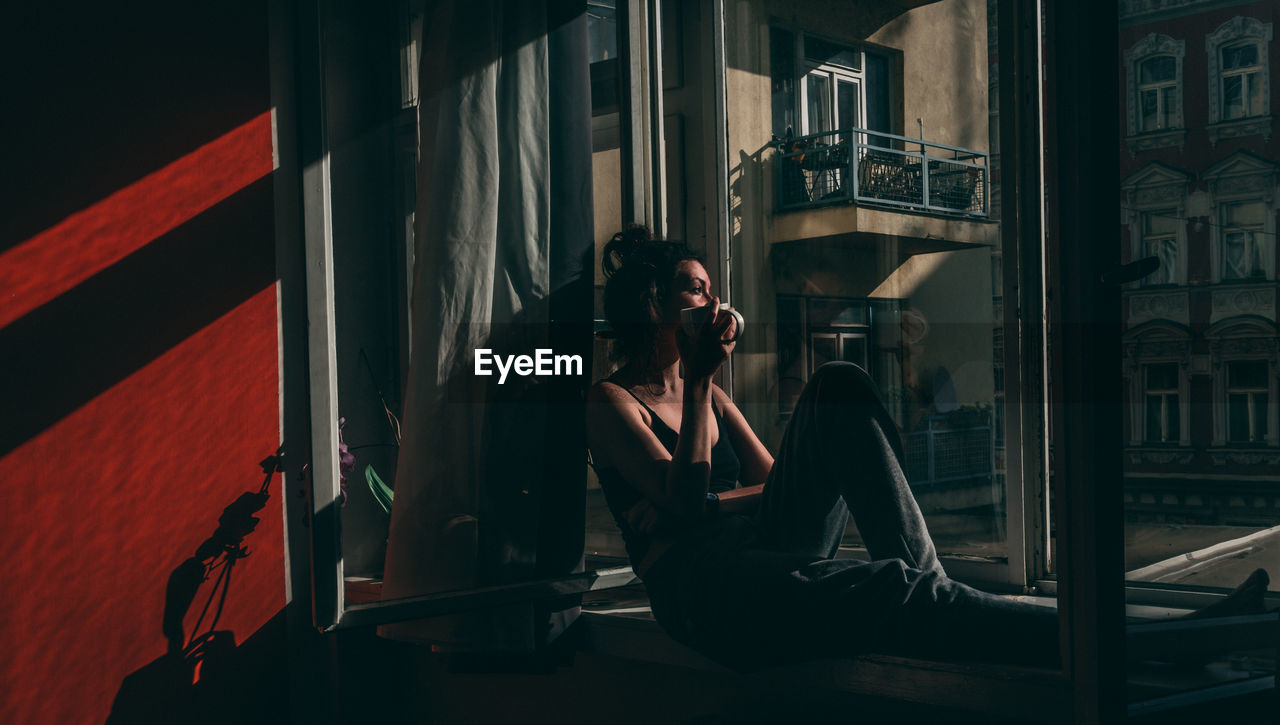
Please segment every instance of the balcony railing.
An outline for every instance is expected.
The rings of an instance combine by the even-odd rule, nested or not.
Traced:
[[[911,486],[922,486],[971,479],[990,479],[994,474],[993,440],[991,426],[981,426],[957,428],[937,428],[934,424],[940,424],[940,419],[929,418],[926,429],[906,434],[905,439],[905,471]]]
[[[904,207],[915,210],[980,217],[988,216],[989,155],[983,152],[857,128],[797,137],[775,138],[779,210],[793,210],[831,204],[855,202]]]

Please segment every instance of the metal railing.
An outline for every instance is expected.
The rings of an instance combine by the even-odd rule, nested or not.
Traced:
[[[937,420],[930,418],[926,429],[907,434],[905,442],[905,472],[911,485],[918,486],[970,479],[988,478],[994,475],[994,463],[992,430],[991,426],[983,426],[956,428],[935,428]]]
[[[904,207],[916,210],[981,217],[989,216],[989,155],[983,152],[858,128],[852,128],[797,137],[775,138],[778,199],[779,210],[793,210],[837,203],[859,202]]]

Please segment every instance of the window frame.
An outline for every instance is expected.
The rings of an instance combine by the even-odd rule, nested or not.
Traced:
[[[1175,222],[1172,233],[1150,234],[1149,229],[1154,218],[1181,219],[1178,208],[1174,207],[1166,209],[1146,210],[1140,212],[1139,230],[1141,230],[1134,259],[1138,259],[1149,256],[1163,257],[1157,252],[1153,254],[1148,242],[1168,240],[1174,244],[1174,261],[1173,280],[1159,279],[1152,281],[1150,277],[1138,281],[1144,287],[1155,287],[1185,283],[1185,245],[1179,237],[1185,237],[1185,228],[1181,229]]]
[[[1126,98],[1127,142],[1132,152],[1172,146],[1182,147],[1187,133],[1184,112],[1184,82],[1183,73],[1186,43],[1182,40],[1158,33],[1150,33],[1125,51],[1123,55],[1126,83]],[[1174,72],[1172,101],[1173,111],[1171,124],[1167,127],[1148,131],[1143,130],[1141,103],[1141,94],[1144,89],[1140,74],[1142,63],[1161,56],[1171,56],[1174,60]]]
[[[1272,126],[1270,88],[1270,45],[1273,35],[1273,25],[1250,17],[1236,16],[1222,24],[1205,38],[1205,48],[1207,56],[1208,100],[1208,130],[1210,141],[1215,144],[1219,139],[1256,134],[1269,134]],[[1261,113],[1227,120],[1224,113],[1224,100],[1222,51],[1226,49],[1252,41],[1257,44],[1259,55],[1259,91],[1261,95]]]
[[[301,154],[297,167],[281,171],[296,173],[301,196],[301,214],[279,223],[300,226],[306,253],[309,364],[310,456],[313,471],[310,505],[315,622],[324,630],[404,620],[602,588],[633,579],[629,567],[515,585],[444,593],[375,604],[347,605],[343,597],[336,503],[339,493],[334,349],[331,173],[325,139],[323,45],[321,6],[303,6],[289,20],[301,27],[294,59],[298,80],[298,137]],[[1054,175],[1040,169],[1040,113],[1037,104],[1002,103],[1001,146],[1010,162],[1006,168],[1005,261],[1002,300],[1019,315],[1004,315],[1007,384],[1011,392],[1006,406],[1031,410],[1008,421],[1009,466],[1021,471],[1022,485],[1011,487],[1009,505],[1019,530],[1010,532],[1008,569],[1024,582],[1033,577],[1047,549],[1047,441],[1043,438],[1046,413],[1037,402],[1046,388],[1045,303],[1037,282],[1045,272],[1041,255],[1057,255],[1062,247],[1040,247],[1045,178]],[[1110,673],[1091,670],[1101,643],[1114,632],[1098,625],[1114,613],[1090,607],[1110,602],[1091,574],[1100,561],[1091,536],[1072,536],[1076,531],[1095,533],[1099,510],[1088,503],[1108,482],[1082,473],[1098,467],[1077,453],[1071,458],[1085,467],[1066,470],[1084,500],[1058,516],[1067,567],[1061,605],[1068,680],[1063,683],[1074,690],[1077,715],[1096,703],[1123,702],[1095,696],[1111,689]],[[1010,49],[1001,59],[1001,95],[1006,98],[1038,98],[1041,66],[1039,12],[1008,0],[1001,0],[1001,43]],[[1104,22],[1077,35],[1069,19],[1080,9],[1050,2],[1049,8],[1063,24],[1058,31],[1114,44],[1114,29]],[[1070,44],[1058,44],[1050,70],[1089,65],[1071,63],[1074,53],[1101,60]],[[718,210],[717,264],[727,259],[728,203]],[[1096,181],[1098,175],[1079,173],[1081,160],[1062,159],[1055,178]],[[1106,129],[1058,128],[1061,142],[1107,133]],[[717,148],[717,201],[728,201],[723,187],[729,177],[718,168],[727,158],[727,149]],[[1096,77],[1086,95],[1081,85],[1063,85],[1054,91],[1069,100],[1096,93]],[[1104,214],[1069,214],[1065,208],[1062,215],[1102,229]],[[724,65],[723,24],[716,23],[714,51],[722,73]],[[1057,280],[1076,279],[1076,286],[1096,283],[1097,273],[1066,277],[1066,271],[1054,271]],[[715,82],[718,123],[724,124],[724,80]],[[1063,239],[1085,241],[1106,236],[1073,227]],[[1062,286],[1070,304],[1078,304],[1081,295],[1069,284]],[[1106,104],[1083,111],[1110,121]],[[1110,190],[1099,191],[1100,208],[1107,208],[1106,200]],[[709,0],[720,18],[724,0]],[[1094,370],[1092,365],[1071,366],[1067,369]],[[718,285],[728,289],[724,275]]]
[[[1154,444],[1158,445],[1183,444],[1182,429],[1184,384],[1182,382],[1183,374],[1177,361],[1149,361],[1142,364],[1143,380],[1143,393],[1142,442],[1147,445]],[[1151,380],[1154,367],[1172,366],[1177,382],[1173,387],[1154,389]],[[1162,434],[1158,440],[1152,438],[1151,422],[1149,408],[1153,394],[1160,397],[1161,411],[1159,426]],[[1170,411],[1167,410],[1170,396],[1173,396],[1174,415],[1178,425],[1177,436],[1172,440],[1168,438],[1166,428],[1168,424]]]
[[[1225,390],[1226,398],[1224,402],[1225,410],[1224,419],[1228,444],[1265,444],[1270,436],[1270,410],[1267,401],[1271,400],[1272,391],[1269,382],[1272,377],[1269,361],[1258,358],[1237,359],[1225,360],[1223,365],[1226,375]],[[1232,367],[1246,363],[1258,363],[1262,366],[1264,383],[1260,386],[1239,385],[1233,382]],[[1242,440],[1233,436],[1232,399],[1233,395],[1244,395],[1246,403],[1246,418],[1249,434]],[[1256,419],[1254,411],[1256,405],[1255,400],[1258,395],[1265,396],[1262,404],[1267,415],[1263,420],[1264,430],[1260,438],[1254,430]]]
[[[1154,319],[1139,324],[1126,332],[1123,339],[1125,376],[1127,380],[1129,421],[1126,447],[1130,456],[1141,456],[1147,447],[1175,447],[1185,448],[1190,446],[1190,390],[1191,338],[1190,331],[1180,324],[1164,319]],[[1179,406],[1179,437],[1178,441],[1158,442],[1149,441],[1145,414],[1147,366],[1171,363],[1177,365]]]
[[[1137,64],[1139,78],[1137,91],[1138,125],[1142,133],[1160,132],[1180,127],[1177,116],[1179,107],[1177,90],[1178,86],[1176,69],[1177,57],[1172,55],[1161,54],[1145,58]],[[1175,63],[1175,73],[1172,78],[1155,81],[1142,81],[1142,69],[1146,64],[1165,58],[1173,59]],[[1154,128],[1147,128],[1147,115],[1144,110],[1143,96],[1147,93],[1155,93],[1156,109],[1154,116],[1157,122]],[[1162,93],[1166,89],[1173,89],[1173,92],[1168,94]],[[1168,117],[1168,124],[1164,122]]]
[[[1280,395],[1280,341],[1276,340],[1277,330],[1276,324],[1251,315],[1238,315],[1215,322],[1204,334],[1209,341],[1213,379],[1213,425],[1211,448],[1221,451],[1237,448],[1280,448],[1280,411],[1275,403]],[[1227,396],[1229,392],[1227,373],[1229,363],[1241,361],[1264,361],[1267,365],[1269,405],[1266,438],[1258,442],[1230,441]]]
[[[1132,175],[1120,185],[1127,202],[1122,209],[1122,218],[1128,228],[1130,240],[1129,262],[1145,257],[1146,221],[1150,215],[1168,213],[1181,222],[1186,218],[1189,177],[1179,170],[1154,162]],[[1186,223],[1177,223],[1174,230],[1174,237],[1177,250],[1177,268],[1174,282],[1150,283],[1145,280],[1137,280],[1131,286],[1134,291],[1186,285],[1188,280],[1188,244]]]
[[[1276,232],[1276,201],[1274,187],[1280,172],[1280,165],[1239,150],[1203,172],[1200,177],[1207,182],[1210,195],[1210,282],[1215,283],[1243,284],[1264,282],[1276,280],[1276,255],[1261,246],[1263,274],[1257,277],[1235,279],[1224,276],[1225,256],[1225,243],[1224,210],[1233,204],[1259,202],[1263,205],[1262,237],[1274,239]]]
[[[884,91],[887,102],[892,107],[899,91],[893,79],[891,50],[881,51],[869,43],[839,40],[803,30],[791,23],[774,21],[767,24],[771,30],[779,30],[791,34],[792,54],[790,65],[792,72],[792,110],[798,126],[792,130],[798,136],[826,133],[853,128],[860,128],[887,133],[898,132],[891,112],[887,129],[869,129],[868,120],[868,55],[882,55],[890,69]],[[827,131],[815,130],[808,113],[808,76],[819,72],[831,79],[830,101],[833,127]],[[858,69],[837,63],[817,61],[806,56],[805,38],[811,38],[856,53],[860,60]],[[857,91],[857,124],[851,125],[835,120],[838,97],[838,84],[840,80],[855,83]]]
[[[1268,278],[1268,271],[1261,257],[1262,251],[1260,237],[1265,236],[1265,221],[1268,210],[1264,200],[1256,198],[1222,199],[1216,206],[1218,234],[1218,262],[1222,282],[1240,282],[1257,281]],[[1244,243],[1249,273],[1242,276],[1226,276],[1229,268],[1228,260],[1229,238],[1234,234],[1248,234]],[[1247,205],[1255,205],[1261,208],[1260,221],[1255,225],[1233,225],[1228,222],[1229,213],[1234,209]]]

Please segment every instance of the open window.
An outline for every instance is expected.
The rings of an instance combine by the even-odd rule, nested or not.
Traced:
[[[534,340],[562,322],[553,350],[582,355],[585,372],[544,388],[516,370],[512,387],[486,387],[485,399],[526,413],[557,400],[563,418],[537,418],[539,430],[569,439],[580,434],[573,395],[608,370],[607,357],[591,336],[599,306],[599,248],[624,221],[638,220],[705,253],[713,285],[750,316],[752,327],[721,380],[765,444],[777,445],[797,390],[822,359],[852,359],[872,371],[908,442],[910,474],[949,572],[963,580],[1019,594],[1058,592],[1067,677],[1046,684],[1061,696],[1069,687],[1079,708],[1107,709],[1124,681],[1124,666],[1107,660],[1123,637],[1123,571],[1154,598],[1167,590],[1220,598],[1221,584],[1189,589],[1127,564],[1126,526],[1145,514],[1125,501],[1211,507],[1170,471],[1182,445],[1205,437],[1194,407],[1222,370],[1223,444],[1238,430],[1260,449],[1278,428],[1255,411],[1274,407],[1276,364],[1271,356],[1264,394],[1253,355],[1216,357],[1212,346],[1241,338],[1224,327],[1176,354],[1153,353],[1152,344],[1185,343],[1183,315],[1248,316],[1274,302],[1265,288],[1249,299],[1177,289],[1194,277],[1188,253],[1193,201],[1150,192],[1127,218],[1120,215],[1120,178],[1137,178],[1133,199],[1158,186],[1186,196],[1183,172],[1134,177],[1152,158],[1117,169],[1120,79],[1114,23],[1085,24],[1074,4],[1049,2],[1047,18],[1016,2],[813,3],[603,0],[543,14],[489,54],[427,58],[447,21],[408,3],[374,14],[324,6],[298,9],[296,102],[308,315],[308,369],[315,622],[330,628],[519,611],[526,642],[550,612],[570,612],[583,592],[632,583],[612,522],[594,495],[584,448],[534,460],[523,447],[498,455],[504,488],[462,486],[445,520],[457,558],[436,560],[437,585],[394,597],[382,588],[396,507],[408,506],[403,469],[415,359],[441,344],[421,335],[423,290],[437,289],[421,235],[461,207],[439,203],[424,215],[423,195],[465,190],[472,177],[429,172],[461,147],[447,135],[426,136],[424,120],[462,107],[439,100],[445,64],[484,68],[505,54],[560,47],[584,88],[572,128],[547,121],[527,144],[586,142],[577,178],[590,215],[570,274],[531,297],[547,304],[503,308],[502,323]],[[425,449],[427,455],[479,451],[515,431],[469,426],[473,373],[446,391],[450,446]],[[1180,114],[1161,60],[1142,83],[1156,128]],[[1113,282],[1113,268],[1145,255],[1166,262],[1159,289]],[[1220,197],[1233,227],[1208,218],[1208,228],[1256,232],[1238,198]],[[476,28],[500,27],[478,4],[467,17]],[[577,23],[574,51],[550,37]],[[857,530],[850,527],[843,555],[860,556]],[[452,117],[468,133],[481,125],[465,110]],[[1120,361],[1127,359],[1132,398],[1126,403]],[[517,195],[539,190],[526,180],[502,190]],[[1128,227],[1130,245],[1117,244],[1117,218]],[[960,79],[937,77],[939,57]],[[1199,548],[1236,540],[1234,528]],[[1115,93],[1098,93],[1101,78],[1113,78]],[[1162,547],[1199,546],[1174,535]],[[566,281],[586,282],[551,301]],[[532,274],[505,279],[514,288],[530,282]]]

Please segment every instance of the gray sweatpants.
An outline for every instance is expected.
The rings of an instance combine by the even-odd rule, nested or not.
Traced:
[[[902,469],[902,448],[897,432],[867,373],[851,363],[828,363],[815,372],[798,401],[755,517],[729,515],[693,528],[653,564],[644,578],[656,618],[672,636],[730,667],[743,670],[791,661],[874,652],[929,658],[1057,666],[1059,654],[1056,610],[984,593],[947,578]],[[832,560],[851,513],[872,561]]]

